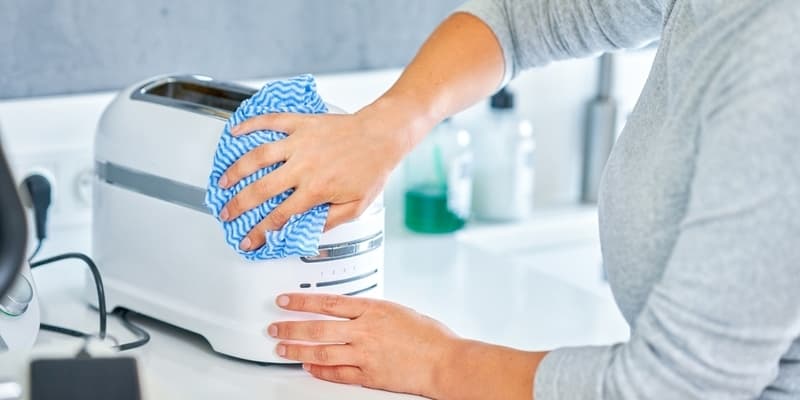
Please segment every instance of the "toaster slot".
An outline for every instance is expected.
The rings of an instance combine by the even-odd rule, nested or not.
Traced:
[[[189,75],[185,76],[173,76],[161,78],[147,83],[132,93],[131,98],[135,100],[147,101],[202,114],[225,120],[234,112],[241,102],[253,95],[257,90],[248,87],[217,81],[207,77],[196,75]]]

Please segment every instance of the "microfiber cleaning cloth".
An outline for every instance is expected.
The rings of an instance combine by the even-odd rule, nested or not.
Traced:
[[[268,130],[258,131],[237,137],[232,136],[230,132],[231,128],[252,117],[269,113],[281,112],[302,113],[324,113],[328,111],[326,105],[316,91],[316,83],[312,75],[302,75],[294,78],[269,83],[250,98],[242,102],[226,123],[219,142],[213,161],[205,203],[215,217],[219,220],[219,215],[224,206],[238,193],[247,186],[279,167],[282,163],[275,164],[257,171],[228,189],[223,189],[218,186],[218,182],[223,173],[237,160],[251,150],[265,143],[277,141],[286,138],[286,133]],[[292,193],[291,189],[270,199],[259,206],[244,213],[239,217],[229,222],[221,221],[227,243],[247,260],[265,260],[293,256],[310,256],[318,254],[318,245],[327,217],[329,204],[318,205],[306,212],[292,216],[281,230],[266,233],[266,245],[254,250],[244,251],[239,248],[239,244],[251,230]]]

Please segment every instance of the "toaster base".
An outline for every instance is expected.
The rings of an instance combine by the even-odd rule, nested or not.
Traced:
[[[224,317],[216,317],[210,313],[205,313],[201,310],[191,310],[167,298],[152,295],[142,288],[137,288],[108,278],[104,282],[108,310],[127,309],[159,321],[201,336],[208,342],[213,351],[238,359],[264,363],[287,364],[296,364],[296,362],[282,358],[275,353],[276,340],[266,334],[266,328],[271,322],[290,320],[304,320],[315,319],[308,314],[292,313],[277,309],[262,320],[233,322]],[[358,297],[383,298],[382,284],[378,284],[358,294]],[[273,296],[265,296],[264,302],[273,302],[277,293]],[[97,307],[96,298],[89,302],[93,307]],[[90,286],[88,292],[94,293],[94,283]],[[316,319],[326,319],[324,316]]]

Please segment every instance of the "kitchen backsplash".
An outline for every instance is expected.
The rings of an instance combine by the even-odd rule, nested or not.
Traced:
[[[0,62],[0,99],[118,89],[127,84],[153,75],[178,71],[204,73],[224,79],[241,79],[283,75],[306,71],[318,73],[396,67],[406,64],[419,46],[440,20],[457,7],[462,0],[349,0],[335,1],[313,0],[250,0],[228,1],[204,0],[147,0],[125,1],[87,0],[0,0],[0,48],[4,49]]]

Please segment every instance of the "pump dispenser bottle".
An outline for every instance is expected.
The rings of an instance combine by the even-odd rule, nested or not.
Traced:
[[[473,133],[475,166],[473,198],[473,211],[476,218],[491,221],[517,221],[530,217],[533,206],[535,171],[534,167],[535,141],[531,123],[517,114],[514,107],[514,94],[504,87],[490,98],[490,111],[485,123]]]

